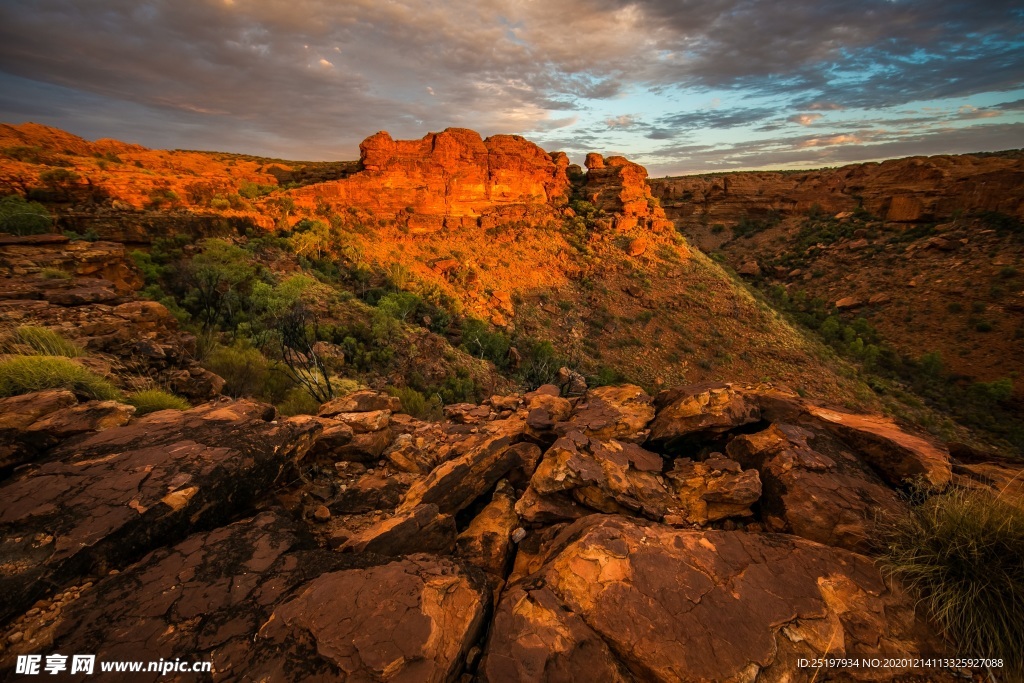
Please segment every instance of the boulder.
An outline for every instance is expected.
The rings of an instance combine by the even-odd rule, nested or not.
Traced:
[[[0,474],[6,473],[13,468],[37,457],[39,450],[36,435],[26,431],[36,422],[77,403],[77,398],[72,392],[65,390],[48,390],[0,399]]]
[[[514,491],[506,482],[500,482],[491,500],[456,539],[456,554],[471,564],[496,577],[502,577],[508,564],[513,546],[512,534],[519,525],[519,518],[514,509],[516,500]]]
[[[317,422],[321,425],[322,430],[310,450],[310,456],[314,458],[320,458],[333,461],[339,459],[335,456],[341,448],[351,443],[354,435],[353,428],[344,422],[330,418],[316,417]]]
[[[587,391],[581,402],[576,406],[568,420],[556,427],[556,433],[565,434],[574,431],[602,440],[615,439],[620,441],[642,443],[647,437],[646,427],[656,415],[651,398],[641,387],[633,385],[621,385],[600,387]]]
[[[345,412],[333,414],[329,419],[345,424],[350,428],[353,434],[362,434],[379,431],[388,427],[390,423],[391,410],[380,410],[357,412]]]
[[[335,446],[331,452],[331,456],[337,460],[359,462],[376,462],[392,442],[393,435],[390,429],[385,428],[378,431],[355,433],[347,443]]]
[[[332,498],[329,504],[330,511],[335,514],[358,514],[376,510],[392,510],[396,508],[412,483],[419,479],[418,475],[402,472],[387,471],[382,468],[376,468],[372,471],[365,471],[343,485],[344,489]]]
[[[571,432],[559,440],[546,452],[530,482],[530,489],[543,497],[559,493],[568,493],[579,503],[594,510],[611,513],[618,512],[634,512],[658,521],[677,504],[661,475],[663,460],[659,455],[646,451],[635,444],[616,441],[600,441],[576,432]]]
[[[322,405],[317,414],[322,417],[334,417],[339,414],[388,410],[392,412],[401,412],[401,401],[396,397],[370,390],[358,390],[345,396],[333,399]]]
[[[864,300],[856,296],[850,296],[839,299],[835,303],[836,308],[842,310],[856,308],[864,305]]]
[[[626,250],[629,256],[639,256],[646,252],[649,247],[649,240],[643,237],[638,237],[630,240]]]
[[[760,277],[762,273],[762,270],[756,261],[746,261],[737,268],[737,273],[743,276]]]
[[[905,512],[894,491],[887,486],[843,444],[825,433],[815,432],[807,428],[784,424],[776,424],[763,431],[735,437],[727,447],[727,452],[737,460],[760,471],[764,487],[761,510],[764,523],[770,530],[791,533],[823,544],[863,551],[869,548],[877,514],[895,516]]]
[[[454,519],[450,514],[441,514],[436,504],[423,504],[409,510],[397,510],[393,516],[382,519],[346,519],[330,530],[330,543],[345,552],[367,552],[389,556],[395,556],[421,552],[448,553],[454,545],[457,531]]]
[[[288,643],[313,643],[320,658],[330,663],[345,681],[421,681],[425,683],[444,683],[455,680],[469,651],[485,627],[485,618],[490,596],[485,584],[452,560],[416,555],[386,565],[327,573],[308,583],[295,597],[276,608],[268,620],[261,626],[254,646],[276,648]],[[241,679],[264,680],[294,676],[285,669],[271,669],[253,666]]]
[[[492,423],[495,427],[495,432],[473,435],[462,445],[463,454],[441,463],[425,477],[411,486],[400,507],[400,511],[410,511],[422,504],[436,504],[442,513],[454,513],[463,509],[489,490],[502,478],[521,464],[518,451],[511,448],[514,439],[519,439],[524,426],[520,420],[511,419]]]
[[[673,464],[673,469],[666,474],[678,501],[679,512],[665,518],[665,522],[702,525],[730,517],[745,517],[751,515],[751,506],[760,500],[762,485],[757,471],[752,469],[742,470],[738,462],[722,457],[713,457],[703,462],[695,462],[688,458],[677,458]]]
[[[567,521],[573,521],[594,513],[595,511],[579,504],[566,493],[540,494],[533,487],[528,487],[515,505],[515,511],[524,524],[532,526],[544,526]]]
[[[731,386],[723,384],[703,384],[683,387],[660,393],[656,401],[657,414],[650,426],[650,440],[663,443],[686,437],[706,437],[718,435],[744,425],[756,422],[760,419],[760,410],[756,404],[748,400]]]
[[[830,656],[910,656],[932,651],[940,642],[915,615],[914,601],[884,582],[871,559],[794,537],[721,531],[684,531],[614,516],[595,515],[566,527],[550,545],[553,549],[540,570],[518,581],[503,592],[490,632],[479,676],[486,681],[633,680],[678,682],[760,680],[803,680],[808,678],[797,659]],[[844,669],[849,678],[888,679],[901,670]]]

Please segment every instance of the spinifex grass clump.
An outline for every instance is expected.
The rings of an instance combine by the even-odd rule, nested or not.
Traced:
[[[191,405],[186,399],[161,389],[147,389],[135,393],[127,397],[126,402],[136,408],[136,417],[153,412],[170,409],[182,411],[190,409]]]
[[[7,397],[50,389],[66,389],[86,398],[105,400],[116,400],[121,398],[120,392],[106,379],[63,357],[41,356],[16,356],[0,362],[0,397]]]
[[[882,526],[884,545],[883,568],[896,577],[923,601],[938,624],[957,645],[957,652],[1003,659],[1005,668],[1018,674],[1024,672],[1024,511],[988,491],[954,488],[947,493],[915,500],[907,517],[885,521]]]
[[[20,326],[15,331],[14,338],[20,343],[28,346],[39,355],[48,356],[79,357],[85,355],[82,348],[67,340],[57,332],[47,328],[36,326]]]

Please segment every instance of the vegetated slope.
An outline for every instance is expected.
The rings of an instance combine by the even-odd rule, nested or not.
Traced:
[[[342,179],[286,191],[267,170],[271,162],[228,155],[118,148],[119,162],[99,163],[104,143],[65,142],[65,134],[38,127],[8,127],[3,177],[20,174],[39,197],[46,198],[47,155],[60,155],[78,177],[63,183],[63,210],[78,230],[140,242],[181,231],[196,237],[262,228],[282,234],[303,266],[377,304],[373,288],[394,288],[432,297],[455,317],[470,316],[489,322],[498,339],[466,340],[456,325],[444,331],[433,318],[426,324],[463,347],[512,371],[507,347],[549,340],[561,361],[594,378],[624,377],[650,387],[711,379],[780,382],[836,402],[871,402],[870,393],[858,382],[848,379],[823,349],[796,332],[719,267],[688,248],[664,218],[646,184],[646,171],[620,157],[590,156],[586,174],[560,154],[548,154],[518,136],[497,136],[485,142],[473,132],[456,129],[415,141],[393,141],[383,133],[364,142],[363,170]],[[11,159],[25,149],[35,149],[35,159]],[[196,184],[221,190],[210,197],[197,191]],[[160,187],[175,195],[166,201],[156,200]],[[383,188],[406,187],[409,192],[386,195]],[[95,189],[96,198],[77,195],[83,187]],[[247,223],[216,224],[217,219],[244,219]],[[424,182],[438,185],[432,192],[421,191]]]
[[[1024,232],[1024,158],[1018,151],[997,154],[907,159],[803,173],[743,173],[652,181],[653,191],[665,201],[680,230],[701,247],[720,256],[764,291],[774,304],[790,311],[810,327],[818,328],[830,317],[823,336],[842,347],[843,327],[855,325],[864,344],[884,352],[880,363],[873,350],[853,349],[875,374],[897,379],[936,403],[960,412],[973,412],[982,422],[989,406],[965,407],[972,395],[989,394],[1004,399],[1011,390],[1020,398],[1024,388]],[[1021,444],[1020,425],[1007,428],[1000,414],[988,420],[992,429]]]
[[[362,347],[397,344],[373,335],[372,315],[385,309],[403,325],[430,329],[464,352],[494,363],[499,372],[529,386],[551,380],[562,364],[585,374],[592,384],[628,379],[650,388],[697,381],[775,382],[836,403],[878,409],[879,400],[849,365],[815,337],[799,331],[718,264],[689,248],[668,222],[648,186],[645,169],[621,157],[588,156],[586,173],[560,153],[547,153],[516,135],[482,139],[474,132],[455,128],[414,141],[395,141],[382,132],[364,141],[358,170],[331,181],[290,188],[281,187],[268,169],[289,164],[234,155],[117,148],[118,161],[97,157],[106,143],[66,143],[67,133],[31,126],[9,127],[0,178],[20,177],[29,194],[57,209],[61,224],[87,235],[144,245],[166,237],[189,240],[216,235],[235,241],[272,234],[280,238],[283,274],[299,268],[370,306],[361,321]],[[968,442],[971,437],[900,395],[888,408]],[[414,384],[395,367],[356,369],[349,363],[342,372],[385,382]],[[54,169],[73,169],[74,177],[52,178]],[[470,391],[479,398],[487,391],[478,383]]]

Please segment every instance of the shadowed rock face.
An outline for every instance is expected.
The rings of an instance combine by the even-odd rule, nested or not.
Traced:
[[[159,411],[124,427],[99,432],[55,449],[49,460],[25,470],[0,486],[3,571],[1,579],[4,616],[32,602],[40,591],[81,572],[116,567],[195,528],[221,523],[268,491],[283,471],[307,451],[321,427],[309,417],[276,422],[266,420],[274,415],[273,407],[248,401],[215,403],[181,414],[176,411]]]
[[[215,680],[408,680],[440,682],[450,680],[482,628],[487,592],[479,575],[449,559],[415,556],[386,564],[371,556],[343,555],[310,547],[293,521],[274,511],[208,533],[192,536],[174,547],[158,550],[120,574],[101,581],[92,591],[69,607],[55,628],[53,647],[61,651],[94,652],[102,660],[134,660],[140,657],[212,661]],[[157,673],[138,680],[159,680]]]

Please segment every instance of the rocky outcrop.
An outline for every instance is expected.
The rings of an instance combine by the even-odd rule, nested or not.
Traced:
[[[191,537],[177,545],[154,552],[139,563],[88,588],[67,604],[49,627],[53,651],[95,653],[100,661],[137,659],[143,653],[152,659],[210,661],[216,679],[253,680],[406,680],[446,682],[453,679],[483,628],[488,591],[478,574],[447,558],[415,556],[389,563],[309,548],[294,523],[277,513],[268,512],[223,528]],[[142,673],[138,680],[160,680],[161,673]]]
[[[659,198],[671,218],[682,223],[735,223],[745,218],[763,217],[775,212],[782,214],[805,213],[816,207],[831,214],[853,211],[860,207],[891,222],[915,223],[947,219],[957,212],[993,211],[1024,218],[1024,201],[1019,190],[1024,183],[1024,156],[1010,153],[1005,155],[972,155],[917,157],[850,165],[839,168],[799,173],[750,172],[657,179],[650,180],[653,195]]]
[[[876,519],[880,516],[897,516],[905,512],[894,491],[886,485],[846,447],[825,433],[785,424],[776,424],[761,432],[738,436],[729,443],[727,450],[730,456],[747,466],[756,467],[764,484],[761,507],[764,524],[770,530],[790,533],[828,545],[863,551],[870,545]]]
[[[393,217],[410,213],[422,218],[406,218],[412,228],[462,224],[461,218],[471,218],[474,225],[477,217],[500,206],[565,203],[569,185],[565,172],[568,162],[564,155],[550,155],[520,136],[496,135],[484,140],[475,131],[450,127],[441,133],[431,133],[418,140],[395,140],[383,130],[360,144],[362,170],[344,179],[299,189],[293,193],[298,200],[313,203],[321,201],[346,207],[358,207],[379,216]]]
[[[615,225],[617,229],[628,230],[639,225],[656,230],[663,230],[672,227],[657,199],[652,195],[645,168],[621,156],[604,157],[596,153],[589,153],[586,158],[587,172],[582,190],[587,200],[603,211],[616,214]],[[631,255],[639,255],[647,247],[636,244],[630,246]]]
[[[657,397],[658,415],[651,425],[650,436],[651,441],[666,443],[681,439],[721,434],[741,426],[756,422],[761,418],[759,408],[731,386],[720,384],[710,384],[685,387],[663,392]]]
[[[31,235],[23,237],[0,236],[0,299],[44,299],[53,301],[55,297],[71,297],[67,290],[101,285],[114,291],[108,298],[100,299],[92,297],[94,301],[114,299],[140,289],[143,283],[142,277],[128,256],[124,244],[113,242],[72,241],[63,235]],[[63,272],[67,277],[54,277]]]
[[[0,487],[5,631],[0,667],[20,653],[61,650],[95,652],[103,659],[187,658],[213,662],[214,678],[480,681],[618,680],[622,681],[801,680],[800,658],[907,655],[945,651],[897,583],[883,581],[866,550],[876,516],[904,511],[893,487],[911,477],[942,474],[944,451],[876,416],[841,413],[767,386],[693,385],[649,396],[636,386],[595,388],[568,399],[554,387],[445,408],[449,419],[431,424],[402,414],[399,402],[385,394],[365,390],[335,399],[313,416],[279,420],[269,405],[223,399],[185,412],[169,411],[58,435]],[[0,444],[20,443],[43,422],[49,429],[76,421],[60,416],[102,408],[57,391],[2,402]],[[976,487],[1009,488],[1016,470],[976,463],[958,467],[955,477]],[[385,445],[379,458],[356,463],[347,447],[369,433]],[[900,671],[861,668],[843,672],[850,679],[885,680]]]

